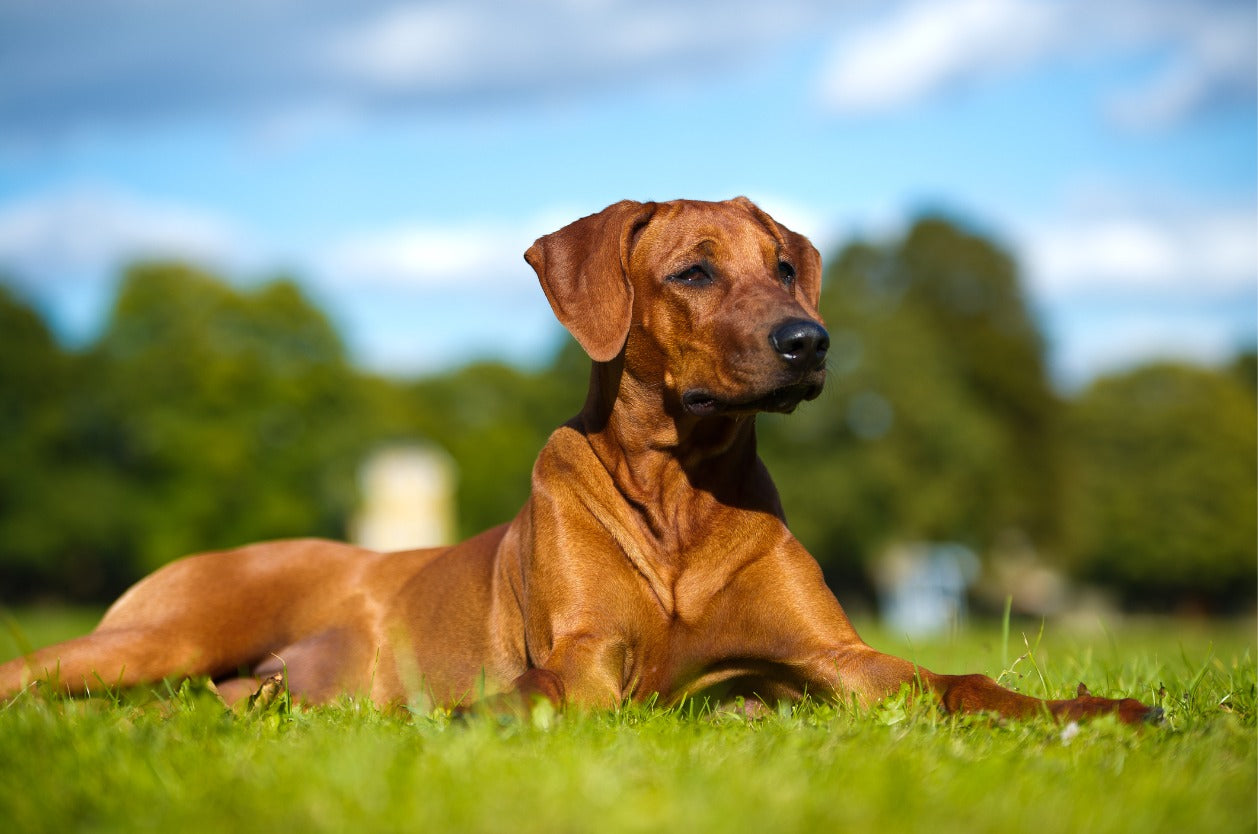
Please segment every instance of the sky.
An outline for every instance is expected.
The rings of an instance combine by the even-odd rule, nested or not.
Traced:
[[[1210,0],[698,0],[560,0],[399,2],[308,0],[0,0],[0,280],[42,312],[69,346],[88,343],[104,324],[122,265],[139,258],[175,256],[202,264],[245,286],[276,274],[295,276],[338,325],[356,362],[387,374],[433,373],[479,358],[544,363],[562,335],[522,254],[535,238],[618,200],[750,197],[787,225],[810,236],[827,258],[849,239],[893,240],[921,213],[941,211],[992,238],[1016,257],[1047,339],[1054,378],[1067,390],[1102,374],[1160,357],[1219,363],[1255,343],[1258,314],[1258,19],[1253,2]]]

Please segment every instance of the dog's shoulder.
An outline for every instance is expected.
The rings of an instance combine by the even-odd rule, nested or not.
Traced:
[[[595,453],[587,436],[573,420],[554,430],[539,453],[534,466],[533,478],[561,477],[567,479],[577,479],[597,473],[606,475],[605,469]]]

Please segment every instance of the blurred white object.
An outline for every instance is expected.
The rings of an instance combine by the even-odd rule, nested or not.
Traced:
[[[367,548],[384,552],[452,543],[455,533],[454,487],[454,465],[448,456],[434,448],[416,445],[385,447],[369,457],[360,470],[362,507],[351,524],[351,537],[354,543]]]
[[[978,559],[970,549],[957,543],[916,542],[892,547],[876,562],[874,575],[882,618],[891,628],[910,636],[922,636],[942,632],[963,622],[967,613],[967,590],[977,577],[980,567]]]

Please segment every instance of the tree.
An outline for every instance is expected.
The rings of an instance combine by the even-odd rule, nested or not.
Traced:
[[[41,569],[39,565],[57,551],[58,533],[40,513],[60,492],[58,478],[45,465],[65,443],[66,423],[62,407],[69,378],[69,362],[38,314],[0,286],[0,558],[15,589],[29,586]]]
[[[533,372],[487,362],[409,384],[360,373],[348,364],[340,339],[326,318],[289,280],[274,280],[243,291],[206,272],[179,263],[146,263],[127,269],[102,337],[81,355],[64,352],[35,312],[0,291],[0,594],[11,599],[47,591],[80,599],[108,599],[145,573],[187,553],[286,536],[324,535],[343,539],[357,503],[357,470],[375,446],[424,438],[445,447],[459,462],[459,524],[465,536],[511,518],[523,503],[534,458],[550,432],[581,406],[588,365],[577,347],[561,351],[552,367]]]
[[[1256,474],[1258,415],[1252,382],[1234,373],[1163,362],[1098,380],[1080,395],[1069,411],[1071,473],[1067,518],[1070,562],[1079,575],[1117,590],[1130,604],[1161,607],[1192,599],[1212,606],[1253,601],[1256,577],[1258,530],[1258,478]]]
[[[1014,260],[991,242],[937,217],[917,222],[901,240],[881,246],[859,241],[849,244],[831,262],[823,285],[822,312],[832,337],[827,388],[820,399],[788,418],[762,417],[762,449],[775,475],[794,529],[832,578],[846,585],[863,580],[864,562],[892,541],[910,539],[956,540],[982,551],[1003,529],[1019,528],[1042,544],[1056,535],[1055,423],[1059,406],[1045,374],[1043,341],[1023,299]]]
[[[103,385],[97,385],[97,450],[126,474],[128,515],[133,528],[134,568],[141,573],[189,552],[290,535],[344,535],[345,521],[355,501],[355,469],[370,440],[361,430],[368,417],[361,410],[356,376],[346,361],[340,340],[326,318],[288,281],[274,281],[250,291],[238,291],[217,278],[187,266],[161,263],[137,265],[127,272],[105,332],[86,360],[96,366]]]

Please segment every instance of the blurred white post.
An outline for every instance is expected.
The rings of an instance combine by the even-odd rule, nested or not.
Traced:
[[[362,507],[350,526],[352,540],[363,547],[384,552],[452,543],[455,533],[454,485],[454,465],[448,456],[435,448],[417,445],[383,447],[369,457],[360,470]]]
[[[956,543],[914,542],[890,547],[875,564],[873,577],[878,590],[881,617],[896,631],[912,637],[939,634],[964,622],[967,612],[966,591],[979,575],[980,567],[979,560],[969,548]]]

